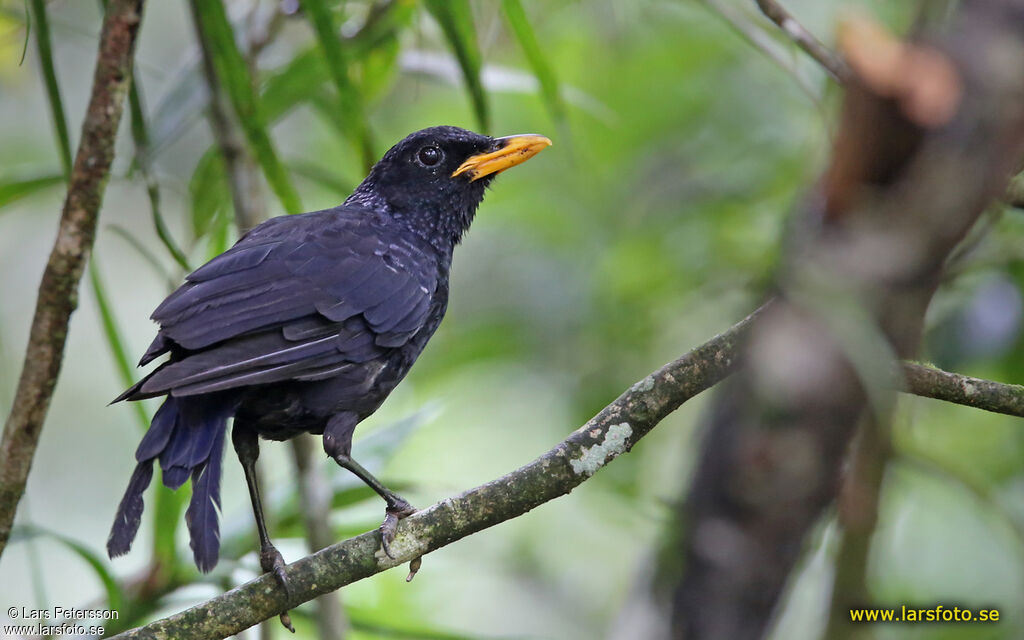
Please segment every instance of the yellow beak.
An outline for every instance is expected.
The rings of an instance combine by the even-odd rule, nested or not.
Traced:
[[[472,181],[497,173],[524,162],[552,144],[551,140],[544,136],[531,134],[498,137],[497,142],[504,143],[501,148],[495,151],[472,156],[464,162],[453,172],[452,177],[465,175]]]

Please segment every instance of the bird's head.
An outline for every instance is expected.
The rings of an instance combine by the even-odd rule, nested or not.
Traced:
[[[386,213],[422,235],[451,244],[457,243],[468,228],[489,184],[499,172],[523,162],[551,144],[548,138],[532,134],[494,138],[451,126],[439,126],[421,130],[411,134],[390,149],[346,202],[384,208]]]

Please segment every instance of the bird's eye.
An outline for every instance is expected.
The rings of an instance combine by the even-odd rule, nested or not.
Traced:
[[[441,162],[443,155],[442,151],[437,146],[426,146],[419,151],[417,157],[418,161],[425,166],[430,167],[434,166]]]

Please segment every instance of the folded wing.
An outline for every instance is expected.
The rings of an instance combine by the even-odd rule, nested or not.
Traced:
[[[437,286],[436,258],[414,238],[388,233],[388,241],[372,222],[341,209],[275,219],[253,230],[232,248],[189,275],[186,282],[155,310],[152,317],[162,328],[143,358],[142,365],[169,351],[173,358],[121,397],[134,399],[165,394],[183,396],[288,380],[315,380],[340,374],[406,343],[425,324]]]

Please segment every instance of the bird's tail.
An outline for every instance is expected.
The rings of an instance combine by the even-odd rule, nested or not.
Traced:
[[[119,556],[128,552],[139,528],[144,507],[143,493],[151,481],[154,461],[159,460],[163,475],[163,485],[176,490],[192,477],[192,499],[185,515],[196,565],[203,572],[210,571],[217,563],[220,545],[218,515],[220,508],[220,480],[227,418],[233,413],[233,406],[209,397],[177,398],[169,395],[153,418],[150,428],[136,450],[137,464],[118,509],[107,544],[109,557]]]

